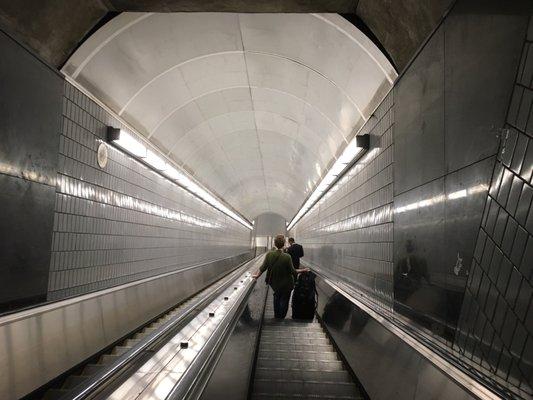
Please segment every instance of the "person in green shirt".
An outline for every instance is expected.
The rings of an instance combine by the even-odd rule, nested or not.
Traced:
[[[298,273],[309,272],[309,268],[297,269],[293,268],[292,260],[290,255],[281,251],[285,244],[285,239],[284,235],[277,235],[274,240],[276,250],[272,250],[266,254],[264,261],[259,270],[253,276],[254,279],[259,278],[263,272],[267,271],[267,276],[266,281],[271,287],[273,291],[274,309],[275,318],[280,319],[284,319],[287,313],[290,297]]]

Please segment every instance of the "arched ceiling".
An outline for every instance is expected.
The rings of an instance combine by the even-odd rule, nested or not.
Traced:
[[[290,219],[333,159],[370,116],[397,76],[395,70],[378,48],[360,31],[337,14],[140,13],[123,13],[113,19],[87,39],[65,64],[63,72],[79,82],[126,120],[167,155],[185,168],[249,219],[265,212],[273,212]]]

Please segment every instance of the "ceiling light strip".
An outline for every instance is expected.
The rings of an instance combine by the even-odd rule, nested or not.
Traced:
[[[364,154],[368,150],[369,146],[370,134],[356,135],[345,148],[340,156],[336,159],[334,163],[320,182],[288,225],[286,230],[290,230],[322,197],[340,178],[344,173],[356,163]]]
[[[243,217],[226,205],[214,195],[197,182],[184,171],[176,168],[175,164],[150,145],[140,138],[130,133],[123,129],[108,126],[107,131],[107,138],[108,142],[124,151],[134,158],[169,180],[173,183],[187,190],[213,207],[229,216],[249,229],[253,229],[253,225]]]
[[[198,194],[186,188],[186,186],[178,185],[185,188],[193,194],[206,202],[218,210],[223,212],[249,229],[253,229],[253,227],[247,219],[226,205],[214,195],[208,191],[200,184],[187,175],[184,171],[180,171],[174,167],[174,163],[164,156],[162,157],[171,168],[167,168],[164,174],[157,170],[156,171],[170,180],[175,184],[178,177],[188,183],[187,179],[193,183],[188,186],[196,185]],[[149,143],[138,133],[136,129],[129,124],[121,117],[83,86],[75,80],[67,75],[65,75],[65,80],[81,92],[119,122],[123,126],[129,130],[131,139],[135,141],[134,150],[144,154],[140,145],[144,146],[148,151],[149,147],[160,158],[162,154]],[[150,165],[145,161],[134,154],[130,153],[136,159],[146,165]],[[205,198],[201,197],[200,194],[201,192]],[[217,206],[219,203],[221,206]]]

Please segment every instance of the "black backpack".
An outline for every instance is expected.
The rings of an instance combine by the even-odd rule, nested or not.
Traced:
[[[315,283],[315,274],[311,272],[305,272],[307,273],[302,273],[298,276],[292,296],[292,319],[302,319],[313,320],[317,306],[317,293]]]

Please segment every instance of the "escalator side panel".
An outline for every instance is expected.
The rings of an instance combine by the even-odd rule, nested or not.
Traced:
[[[317,311],[334,342],[372,400],[437,399],[470,400],[474,398],[410,346],[329,285],[318,276],[316,280],[319,301]]]
[[[222,399],[243,400],[247,399],[255,353],[255,348],[260,327],[267,287],[264,282],[259,281],[255,286],[248,300],[247,306],[242,313],[232,334],[202,395],[200,400],[217,400]]]

